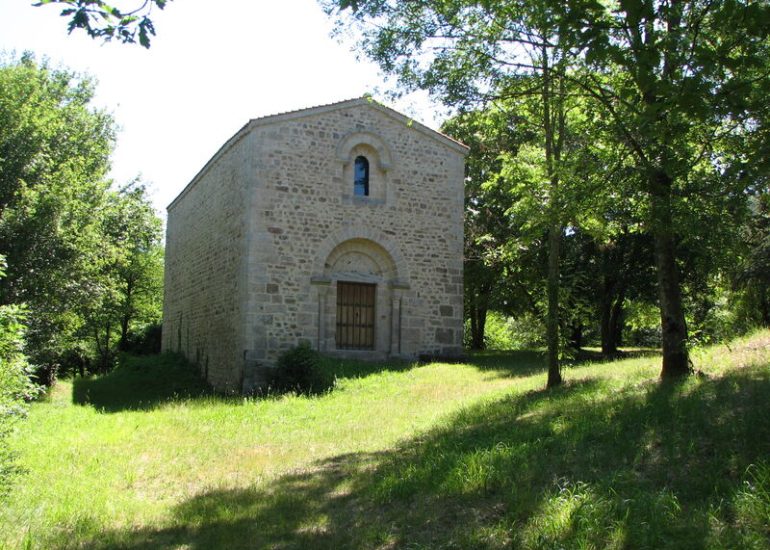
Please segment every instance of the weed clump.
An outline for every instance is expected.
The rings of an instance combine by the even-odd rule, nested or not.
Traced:
[[[320,354],[311,348],[307,342],[303,342],[280,355],[277,361],[277,365],[274,371],[270,385],[271,390],[281,393],[288,393],[293,392],[305,394],[321,393],[331,388],[332,383],[322,370],[322,363]]]

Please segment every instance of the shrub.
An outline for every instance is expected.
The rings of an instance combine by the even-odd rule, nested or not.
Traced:
[[[488,311],[485,326],[484,342],[486,350],[508,350],[529,348],[543,345],[543,334],[545,330],[543,323],[536,318],[532,314],[524,313],[516,317],[509,317],[497,311]],[[470,349],[471,339],[470,321],[466,319],[464,327],[464,346]]]
[[[59,359],[60,366],[60,371],[64,376],[68,375],[72,376],[79,375],[82,377],[91,372],[91,357],[87,348],[80,342],[76,342],[61,355]]]
[[[494,311],[489,311],[486,318],[485,331],[484,337],[486,350],[507,350],[514,349],[515,345],[508,323],[509,319],[501,313]]]
[[[31,372],[23,348],[25,326],[23,322],[23,310],[17,306],[0,306],[0,498],[5,492],[8,479],[14,468],[12,458],[7,446],[7,437],[16,422],[26,416],[27,402],[33,399],[40,392],[30,379]]]
[[[306,394],[323,392],[331,387],[331,383],[326,378],[322,370],[320,354],[311,348],[306,341],[285,352],[278,358],[277,365],[274,371],[270,385],[270,389],[280,393],[293,392]]]
[[[124,342],[121,350],[138,355],[150,355],[162,353],[161,352],[162,324],[158,322],[146,325],[141,331],[129,333],[126,342]]]
[[[624,343],[648,347],[659,347],[661,343],[660,315],[658,307],[654,304],[638,301],[627,300],[624,304],[625,314],[625,322]]]
[[[506,322],[506,326],[513,344],[511,349],[526,349],[544,346],[545,344],[544,336],[545,332],[545,326],[542,320],[537,318],[534,314],[526,312],[520,314],[515,317],[509,317]]]

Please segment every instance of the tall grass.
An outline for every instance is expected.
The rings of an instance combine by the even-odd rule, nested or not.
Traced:
[[[338,379],[335,391],[321,396],[243,399],[214,397],[192,379],[169,392],[168,382],[183,380],[183,372],[160,384],[158,380],[180,366],[175,363],[131,362],[106,378],[59,385],[48,402],[34,405],[27,425],[11,440],[23,473],[0,511],[0,539],[7,547],[58,548],[283,548],[396,547],[419,548],[770,548],[770,333],[763,332],[730,345],[696,351],[694,357],[701,374],[679,384],[661,384],[657,378],[659,358],[649,357],[574,366],[564,374],[570,383],[554,391],[544,391],[544,371],[538,353],[485,354],[463,365],[432,364],[425,366],[328,362]]]

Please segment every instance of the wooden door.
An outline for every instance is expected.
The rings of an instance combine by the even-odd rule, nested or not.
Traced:
[[[337,282],[336,349],[364,349],[373,350],[375,346],[375,306],[376,284]]]

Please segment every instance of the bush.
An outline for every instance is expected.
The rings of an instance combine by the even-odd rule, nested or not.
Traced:
[[[661,343],[660,313],[657,305],[645,302],[627,300],[624,304],[625,318],[624,344],[648,347],[659,347]]]
[[[270,385],[271,390],[281,393],[293,392],[305,394],[319,393],[329,389],[332,385],[322,371],[320,354],[311,348],[306,341],[285,352],[278,358],[277,365],[274,371]]]
[[[27,403],[39,394],[38,387],[33,384],[30,379],[31,372],[23,348],[25,326],[23,322],[23,310],[17,306],[0,306],[0,498],[5,492],[9,476],[14,470],[12,458],[7,446],[7,438],[16,422],[26,416]]]
[[[121,351],[123,351],[138,355],[151,355],[161,353],[162,329],[162,324],[158,322],[146,325],[142,330],[128,335],[126,342],[124,342]]]
[[[543,345],[543,336],[545,329],[543,323],[529,313],[524,313],[517,317],[508,317],[498,311],[488,311],[486,319],[484,335],[485,350],[502,351],[535,347]],[[470,321],[466,319],[464,327],[464,347],[470,348],[471,338]]]
[[[545,324],[532,313],[525,312],[515,317],[508,318],[506,325],[511,337],[513,345],[511,349],[527,349],[545,346],[545,341],[544,336],[546,331]]]
[[[62,353],[59,359],[61,373],[66,376],[72,376],[79,375],[82,377],[91,372],[92,368],[91,364],[92,362],[88,349],[80,342],[76,342],[69,348]]]
[[[495,311],[489,311],[486,320],[484,337],[486,350],[506,351],[517,348],[517,344],[514,340],[511,328],[511,323],[513,319]]]

